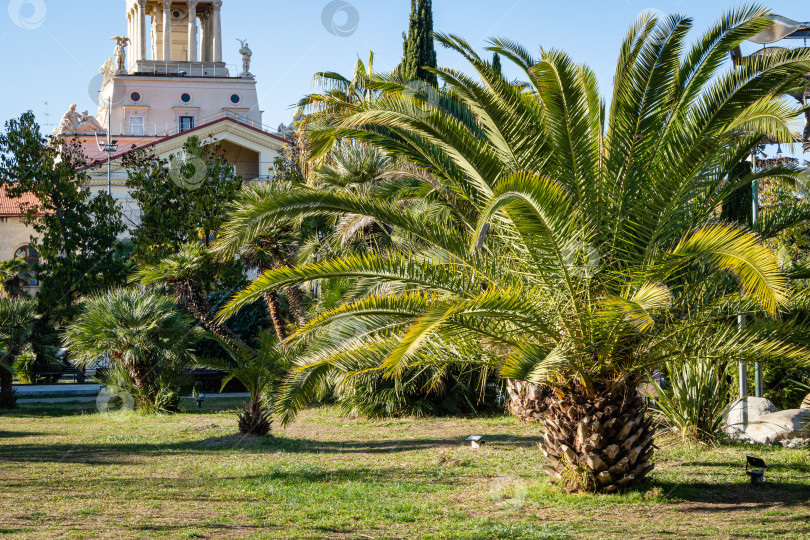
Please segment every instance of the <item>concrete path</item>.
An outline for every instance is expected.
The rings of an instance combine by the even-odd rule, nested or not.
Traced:
[[[97,399],[97,395],[92,396],[81,396],[62,398],[26,398],[17,400],[17,404],[31,404],[42,403],[46,404],[69,403],[84,403],[95,402]],[[223,393],[221,394],[205,394],[205,400],[212,399],[237,398],[249,398],[249,393]],[[183,396],[183,399],[193,399],[192,396]]]

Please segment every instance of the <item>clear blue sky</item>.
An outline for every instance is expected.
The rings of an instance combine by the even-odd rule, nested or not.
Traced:
[[[399,63],[402,52],[401,35],[408,25],[409,0],[345,0],[350,7],[335,14],[334,23],[339,28],[357,21],[356,29],[344,38],[329,32],[321,19],[329,0],[223,0],[223,37],[226,63],[237,65],[240,61],[237,38],[247,39],[254,54],[252,72],[257,76],[260,101],[267,125],[275,126],[292,118],[291,104],[312,90],[311,81],[314,72],[328,69],[349,75],[358,56],[366,59],[370,49],[376,53],[375,71],[388,71]],[[0,88],[0,118],[4,121],[31,108],[44,124],[44,101],[49,102],[50,122],[55,123],[72,102],[78,103],[80,111],[97,109],[87,87],[114,48],[110,37],[126,34],[124,0],[3,0],[7,10],[0,10],[0,46],[4,81]],[[604,94],[609,90],[619,46],[630,23],[646,8],[685,14],[695,19],[695,34],[714,22],[721,14],[741,2],[709,0],[613,0],[585,1],[563,0],[434,0],[435,30],[460,35],[482,50],[488,37],[505,36],[517,41],[536,52],[541,47],[566,49],[576,60],[589,64],[597,74]],[[795,0],[778,0],[767,4],[776,12],[799,21],[810,21],[810,7]],[[459,58],[439,48],[439,65],[466,68]],[[32,28],[24,29],[11,16],[19,12]]]

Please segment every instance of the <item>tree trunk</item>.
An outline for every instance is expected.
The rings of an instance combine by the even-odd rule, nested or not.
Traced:
[[[654,466],[649,462],[654,450],[651,422],[646,413],[645,406],[632,380],[597,390],[591,398],[581,385],[553,389],[543,401],[541,421],[545,429],[544,442],[539,445],[550,464],[542,468],[570,491],[593,491],[612,492],[641,480]]]
[[[281,308],[279,302],[277,293],[274,290],[263,295],[264,300],[267,306],[269,314],[277,335],[280,342],[284,342],[287,338],[287,334],[284,321],[281,315]]]
[[[306,311],[304,305],[304,300],[303,295],[299,287],[295,285],[286,287],[284,291],[286,295],[291,311],[299,327],[303,327],[307,322]]]
[[[519,420],[526,422],[532,422],[541,420],[544,399],[550,394],[551,390],[547,387],[542,387],[536,384],[528,382],[509,379],[507,382],[508,406],[510,413]]]
[[[200,322],[204,328],[208,330],[236,350],[244,350],[255,357],[256,351],[248,345],[229,328],[225,325],[215,320],[212,310],[206,299],[201,287],[193,282],[176,282],[172,284],[174,295],[177,301],[184,303],[189,310]]]
[[[8,366],[0,366],[0,409],[12,409],[16,407],[16,404],[13,393],[13,377],[11,372],[8,368]]]

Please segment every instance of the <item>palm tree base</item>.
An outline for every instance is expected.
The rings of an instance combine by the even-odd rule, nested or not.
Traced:
[[[636,384],[618,383],[589,396],[581,385],[553,389],[542,402],[543,414],[541,421],[545,428],[544,442],[538,444],[550,463],[542,468],[569,491],[589,491],[612,492],[640,481],[652,470],[654,465],[649,461],[654,451],[652,424],[642,400],[635,390]]]
[[[253,401],[244,406],[244,411],[238,415],[238,424],[240,433],[257,435],[262,436],[266,435],[270,432],[272,422],[270,418],[270,412],[265,409],[260,401]]]
[[[551,391],[549,387],[542,387],[539,385],[529,382],[509,379],[506,386],[508,398],[508,408],[511,414],[520,421],[529,422],[540,421],[542,418],[542,411],[544,408],[544,401]]]

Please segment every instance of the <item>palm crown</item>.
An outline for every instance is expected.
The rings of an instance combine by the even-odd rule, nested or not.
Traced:
[[[469,362],[498,366],[502,377],[556,385],[559,396],[579,393],[591,400],[616,387],[631,388],[645,370],[675,354],[711,357],[777,357],[803,363],[810,359],[790,321],[773,324],[791,301],[790,286],[774,255],[753,231],[719,221],[718,209],[728,194],[758,175],[729,180],[729,172],[765,137],[786,142],[798,139],[788,124],[802,110],[780,98],[810,69],[810,50],[787,51],[728,70],[722,65],[732,49],[770,24],[763,9],[745,7],[728,14],[689,47],[684,43],[692,20],[675,15],[662,20],[646,14],[635,23],[621,47],[608,114],[592,71],[557,50],[543,51],[538,59],[510,40],[494,40],[490,48],[522,68],[529,85],[512,84],[459,37],[439,35],[438,41],[464,56],[481,80],[452,69],[437,69],[448,89],[416,92],[392,79],[375,78],[381,96],[358,107],[311,122],[314,138],[349,137],[415,163],[439,181],[430,195],[450,208],[444,224],[402,205],[351,194],[302,189],[254,204],[251,227],[258,230],[292,214],[350,213],[370,216],[419,238],[427,248],[408,254],[382,252],[267,272],[233,300],[221,314],[225,317],[269,288],[334,277],[358,278],[381,285],[362,298],[318,316],[297,334],[306,335],[324,327],[365,321],[365,333],[299,360],[280,405],[288,414],[306,402],[317,381],[336,370],[346,373],[381,370],[393,378],[412,365]],[[637,426],[639,444],[630,462],[651,451],[649,430],[631,398],[617,405],[625,414],[618,423]],[[616,470],[587,465],[609,487],[630,468],[628,464]],[[740,312],[760,314],[758,322],[739,334],[731,316]],[[768,234],[807,216],[785,213],[781,222],[768,223]],[[759,175],[791,177],[796,171],[780,168]],[[628,481],[649,469],[643,459]],[[576,448],[586,454],[593,449],[580,441]]]

